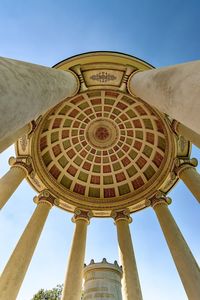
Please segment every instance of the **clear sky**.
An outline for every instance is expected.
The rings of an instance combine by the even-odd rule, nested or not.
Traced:
[[[108,0],[95,1],[89,0],[70,1],[64,0],[0,0],[0,56],[8,57],[44,65],[51,66],[70,56],[88,51],[101,50],[113,50],[127,53],[143,59],[157,67],[165,66],[200,59],[200,2],[196,0],[187,1],[183,0],[134,0],[130,1]],[[130,226],[138,267],[144,300],[187,300],[186,296],[154,212],[150,208],[133,215],[133,222]],[[74,225],[71,221],[72,214],[53,208],[48,219],[17,300],[30,300],[34,293],[41,288],[52,288],[57,284],[63,282],[74,229]],[[25,227],[35,208],[32,199],[35,193],[27,183],[23,182],[1,213],[0,218],[0,269],[2,270]],[[200,211],[198,203],[181,181],[171,193],[173,201],[170,209],[191,249],[198,262],[200,261]],[[118,258],[118,251],[116,237],[116,230],[112,220],[92,219],[88,229],[86,256],[86,264],[93,258],[98,261],[105,257],[111,262]],[[0,155],[0,176],[4,174],[8,168],[7,159],[14,153],[12,148]],[[193,156],[200,158],[199,150],[193,148]]]

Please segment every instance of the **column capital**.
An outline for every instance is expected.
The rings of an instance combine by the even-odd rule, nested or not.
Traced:
[[[179,135],[178,131],[178,127],[180,123],[181,122],[179,122],[176,120],[174,118],[171,124],[172,131],[176,134]]]
[[[188,141],[195,145],[199,148],[200,148],[200,134],[194,131],[182,123],[177,121],[178,120],[173,120],[171,126],[171,127],[173,131],[178,137],[180,141],[180,142],[184,140],[183,139],[185,140],[184,143],[188,143]]]
[[[111,213],[111,217],[114,219],[115,223],[119,221],[120,220],[125,220],[129,223],[133,222],[132,221],[132,218],[130,217],[130,213],[128,209],[124,209],[126,210],[118,211],[114,211]]]
[[[136,74],[143,71],[144,70],[135,70],[137,71],[133,71],[129,76],[127,82],[127,89],[130,95],[134,96],[134,97],[138,98],[134,92],[132,87],[131,89],[131,83],[130,83],[132,79],[135,75]]]
[[[28,124],[30,129],[29,130],[27,133],[29,135],[31,135],[35,130],[37,126],[37,124],[35,120],[33,120]]]
[[[8,163],[9,161],[9,164],[11,168],[15,167],[20,168],[24,170],[26,174],[26,176],[31,175],[33,175],[34,171],[33,170],[32,164],[32,160],[30,156],[22,156],[18,157],[10,157]]]
[[[127,92],[127,88],[129,77],[133,72],[136,72],[136,70],[133,66],[127,65],[126,66],[126,70],[122,79],[121,84],[119,88],[120,91]]]
[[[50,207],[51,208],[52,208],[54,204],[55,198],[48,190],[43,190],[39,195],[34,197],[33,200],[37,205],[44,203],[48,204]]]
[[[163,192],[159,191],[150,199],[149,199],[151,203],[151,205],[154,209],[157,205],[163,205],[161,204],[167,205],[171,204],[172,201],[170,197],[167,197]]]
[[[88,90],[88,88],[85,83],[85,79],[84,81],[83,76],[81,70],[81,65],[79,64],[74,66],[73,65],[72,70],[69,70],[67,71],[71,71],[74,76],[76,77],[77,85],[77,89],[75,93],[75,95],[77,94],[80,89],[80,93],[81,92]]]
[[[74,215],[72,219],[72,222],[76,223],[77,220],[85,220],[88,224],[90,223],[90,219],[92,216],[92,212],[90,211],[86,211],[76,208],[74,212]]]
[[[174,173],[178,176],[180,177],[180,173],[185,170],[189,168],[195,168],[198,164],[198,160],[195,158],[190,158],[186,159],[180,158],[176,158],[174,162]]]

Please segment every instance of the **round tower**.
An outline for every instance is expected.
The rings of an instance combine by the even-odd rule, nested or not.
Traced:
[[[84,291],[83,300],[95,299],[98,300],[105,300],[109,299],[122,300],[121,285],[122,269],[115,260],[114,264],[108,263],[105,258],[101,262],[95,263],[94,260],[91,260],[90,264],[84,268]]]

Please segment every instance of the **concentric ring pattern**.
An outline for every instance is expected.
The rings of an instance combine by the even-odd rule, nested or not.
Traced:
[[[110,202],[133,198],[138,194],[156,190],[155,183],[157,179],[165,176],[164,168],[170,148],[169,137],[167,126],[158,113],[138,99],[118,91],[103,89],[83,92],[72,98],[66,100],[51,110],[42,120],[35,145],[39,145],[38,156],[43,169],[45,184],[58,195],[79,199],[94,202]]]

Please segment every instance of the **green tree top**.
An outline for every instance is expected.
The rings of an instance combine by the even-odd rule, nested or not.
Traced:
[[[51,290],[47,290],[41,289],[36,293],[38,294],[35,294],[31,300],[60,300],[61,298],[62,291],[63,287],[63,285],[57,285],[56,287]]]
[[[56,287],[51,290],[47,290],[41,289],[35,294],[31,300],[61,300],[62,291],[63,289],[63,285],[57,285]],[[81,299],[79,300],[83,299],[83,294],[84,294],[82,290],[82,292]]]

